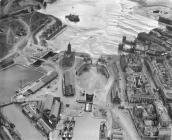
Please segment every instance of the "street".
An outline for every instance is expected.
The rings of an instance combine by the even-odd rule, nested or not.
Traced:
[[[112,110],[113,117],[117,117],[119,120],[119,122],[122,126],[124,130],[128,133],[129,137],[130,138],[126,140],[141,140],[141,139],[136,130],[132,120],[129,114],[127,114],[124,112],[120,110],[116,107],[115,106]]]

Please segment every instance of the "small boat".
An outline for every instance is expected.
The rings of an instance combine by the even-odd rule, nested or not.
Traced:
[[[67,18],[69,21],[74,22],[79,22],[80,21],[79,16],[80,15],[68,14],[70,15],[66,15],[65,18]]]

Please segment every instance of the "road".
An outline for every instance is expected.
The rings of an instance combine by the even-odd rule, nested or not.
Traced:
[[[125,87],[126,87],[124,75],[123,76],[122,70],[120,66],[120,64],[118,60],[116,63],[119,73],[118,74],[119,78],[118,76],[119,83],[119,87],[121,90],[120,89],[121,103],[123,105],[125,105],[126,94],[125,93]]]
[[[5,15],[8,14],[11,7],[14,1],[15,0],[11,0],[7,2],[9,3],[4,7],[3,11]]]
[[[94,102],[93,100],[94,104],[102,106],[103,105],[111,105],[109,95],[110,92],[114,82],[114,78],[112,77],[110,77],[107,82],[104,88],[104,89],[96,91],[94,93],[95,97],[94,95]]]
[[[113,117],[117,117],[119,119],[119,123],[121,124],[123,128],[127,133],[129,136],[129,140],[141,140],[141,139],[137,132],[133,123],[132,119],[131,119],[129,114],[127,114],[121,110],[120,110],[116,107],[112,109],[112,111]]]
[[[143,66],[143,72],[147,75],[148,81],[150,85],[152,93],[153,94],[155,95],[155,98],[159,99],[159,94],[158,93],[153,91],[153,89],[156,89],[156,87],[151,75],[148,71],[144,63],[144,60],[142,60]]]

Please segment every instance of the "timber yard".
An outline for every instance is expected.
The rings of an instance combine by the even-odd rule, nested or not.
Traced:
[[[136,36],[134,40],[130,40],[124,35],[118,45],[118,54],[102,54],[97,57],[95,57],[86,52],[80,52],[73,49],[73,44],[69,41],[62,51],[58,51],[49,46],[49,41],[59,36],[69,27],[56,17],[38,12],[38,10],[46,8],[54,0],[33,0],[29,2],[25,0],[25,2],[14,0],[8,2],[1,0],[0,39],[0,136],[0,140],[172,140],[172,38],[172,19],[160,16],[158,21],[161,26],[153,29],[148,32],[141,32]],[[83,19],[78,16],[71,13],[67,15],[68,22],[76,22],[75,25]]]

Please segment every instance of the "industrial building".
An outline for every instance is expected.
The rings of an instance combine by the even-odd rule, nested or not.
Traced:
[[[92,112],[92,103],[87,103],[86,101],[85,106],[85,110],[84,108],[85,112]]]
[[[172,20],[171,19],[160,16],[159,17],[158,21],[169,25],[172,25]]]
[[[40,118],[37,122],[37,126],[40,127],[38,128],[42,130],[48,135],[52,130],[42,118]]]
[[[43,119],[47,124],[48,125],[52,128],[56,128],[55,127],[58,122],[60,117],[61,107],[61,103],[60,98],[52,96],[53,95],[47,95],[46,99],[45,100],[43,106],[41,103],[41,108],[43,108],[42,111],[43,109],[42,113],[43,111],[42,117]]]
[[[25,96],[29,96],[27,95],[34,94],[35,93],[48,84],[55,79],[58,75],[58,73],[54,71],[49,74],[45,76],[44,77],[37,81],[32,83],[29,87],[30,88],[26,87],[27,88],[29,88],[22,94]]]
[[[14,60],[12,59],[7,59],[5,60],[0,62],[0,69],[6,68],[7,67],[13,64],[14,64]]]
[[[51,72],[51,73],[47,75],[40,79],[45,83],[46,84],[47,84],[51,82],[53,80],[58,76],[58,73],[55,71]]]
[[[94,95],[92,94],[86,94],[86,96],[85,109],[83,109],[87,112],[91,112],[92,111],[93,99]]]
[[[31,119],[37,123],[37,127],[43,131],[44,133],[48,135],[50,131],[54,129],[56,126],[60,118],[61,108],[61,104],[60,98],[56,97],[53,96],[48,94],[49,95],[46,95],[44,100],[38,101],[33,104],[27,104],[24,106],[22,108],[23,113],[24,113]]]
[[[63,75],[62,88],[63,86],[63,95],[66,96],[74,96],[75,94],[75,80],[74,75],[72,71],[65,71]]]
[[[40,116],[36,110],[36,108],[35,108],[29,104],[25,105],[22,109],[22,112],[27,115],[30,119],[38,119]]]

